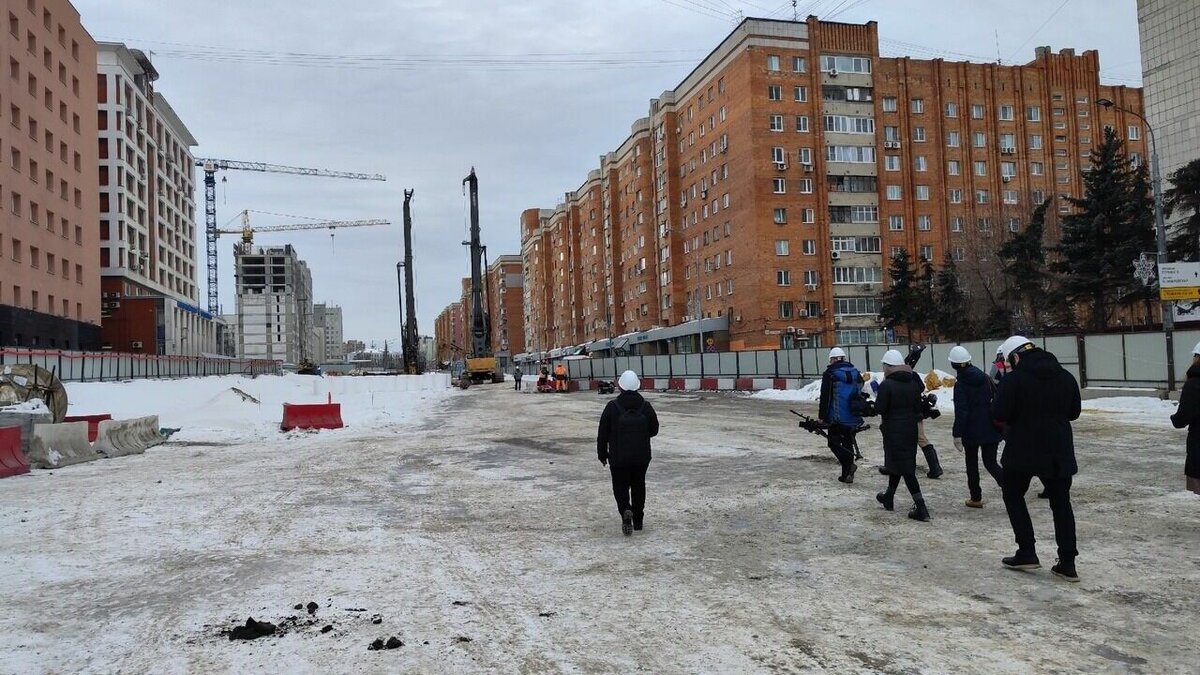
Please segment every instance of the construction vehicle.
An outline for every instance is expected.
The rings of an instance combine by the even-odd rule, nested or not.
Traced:
[[[240,170],[264,173],[272,173],[378,181],[386,181],[386,177],[379,174],[372,174],[326,170],[223,159],[195,158],[195,165],[204,170],[207,259],[208,305],[209,313],[220,314],[218,286],[218,256],[217,245],[218,229],[216,213],[216,171],[221,170]]]
[[[479,209],[478,202],[478,181],[473,167],[468,177],[463,180],[469,191],[470,205],[470,241],[463,244],[470,247],[471,271],[471,312],[468,322],[471,340],[465,362],[465,371],[462,379],[469,382],[480,383],[486,382],[499,383],[505,381],[497,358],[492,352],[489,339],[490,333],[490,319],[485,311],[483,303],[483,257],[484,249],[480,241]]]

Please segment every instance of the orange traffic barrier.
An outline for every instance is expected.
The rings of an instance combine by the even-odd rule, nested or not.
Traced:
[[[0,478],[6,478],[31,472],[30,467],[21,449],[21,427],[1,427],[0,432]]]

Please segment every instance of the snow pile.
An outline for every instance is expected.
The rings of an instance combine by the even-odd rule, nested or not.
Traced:
[[[0,407],[0,413],[31,414],[50,414],[49,410],[41,399],[32,399],[32,400],[7,406]]]
[[[287,374],[252,378],[239,375],[171,380],[144,380],[108,383],[68,383],[71,415],[110,413],[116,420],[158,414],[161,427],[182,429],[172,440],[232,443],[278,438],[283,403],[325,403],[328,399],[326,380],[311,376]],[[361,378],[373,381],[363,389],[384,389],[333,395],[333,402],[342,404],[342,417],[347,427],[378,429],[397,426],[421,418],[438,401],[449,395],[448,382],[437,381],[441,388],[427,391],[398,391],[393,377]],[[347,434],[348,429],[321,433]]]
[[[798,402],[814,402],[819,401],[821,381],[817,380],[807,385],[800,389],[788,390],[769,389],[756,392],[750,396],[750,398],[764,400]]]
[[[1143,415],[1153,417],[1160,417],[1165,419],[1176,411],[1177,402],[1150,397],[1107,397],[1082,402],[1082,410],[1109,413],[1121,413]]]

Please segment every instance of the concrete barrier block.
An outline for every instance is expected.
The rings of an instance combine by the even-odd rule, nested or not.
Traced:
[[[33,433],[34,424],[49,424],[53,422],[52,415],[48,413],[18,413],[0,412],[0,427],[14,426],[19,427],[21,431],[20,446],[21,452],[27,456],[29,452]]]
[[[99,431],[94,449],[104,457],[111,458],[144,453],[146,449],[162,443],[163,439],[159,427],[158,416],[146,416],[124,420],[107,420],[100,423]]]
[[[72,422],[56,424],[34,424],[28,459],[32,468],[53,469],[93,461],[100,457],[88,440],[88,422]]]
[[[775,379],[771,378],[753,378],[751,384],[752,390],[759,391],[771,389],[775,388]]]
[[[701,382],[702,382],[700,378],[684,378],[684,391],[699,391],[701,388]]]

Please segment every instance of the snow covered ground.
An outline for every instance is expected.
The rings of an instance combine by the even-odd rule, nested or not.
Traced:
[[[388,392],[342,394],[350,427],[336,432],[279,434],[276,401],[312,394],[311,379],[224,380],[72,386],[73,412],[159,413],[165,426],[185,426],[170,443],[147,453],[0,481],[0,672],[885,672],[1195,672],[1195,644],[1200,643],[1200,499],[1182,490],[1183,434],[1126,414],[1089,411],[1076,427],[1081,470],[1073,494],[1079,526],[1081,584],[1066,584],[1047,572],[1054,558],[1049,510],[1030,494],[1045,570],[1023,574],[1000,569],[999,559],[1014,549],[997,486],[984,477],[985,509],[967,509],[963,464],[949,444],[947,417],[927,425],[947,469],[941,481],[922,480],[934,521],[917,523],[878,508],[872,496],[881,486],[877,432],[859,437],[866,459],[853,486],[836,482],[837,466],[822,440],[797,429],[788,407],[812,413],[811,403],[765,401],[731,394],[649,394],[663,422],[650,473],[646,531],[622,538],[605,471],[595,459],[595,422],[606,398],[591,393],[538,395],[485,384],[466,391]],[[220,632],[249,617],[294,625],[285,635],[231,643]],[[367,651],[369,642],[394,635],[406,644],[395,651]],[[231,385],[257,397],[261,406],[225,394]],[[313,616],[292,607],[312,601],[320,606]]]

